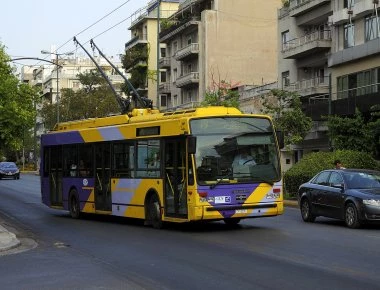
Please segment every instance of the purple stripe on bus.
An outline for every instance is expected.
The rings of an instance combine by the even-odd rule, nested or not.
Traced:
[[[109,127],[107,128],[98,128],[99,133],[100,133],[104,140],[104,141],[117,140],[122,140],[126,138],[121,134],[120,130],[116,127]]]
[[[67,144],[84,143],[84,141],[82,137],[78,131],[75,131],[71,132],[66,132],[51,134],[42,135],[41,138],[41,142],[43,146],[59,145],[63,144]]]
[[[241,203],[236,202],[236,195],[244,195],[247,200],[251,194],[253,194],[259,185],[260,184],[252,184],[244,185],[246,184],[237,185],[233,188],[229,185],[218,184],[215,188],[211,189],[210,190],[210,186],[199,186],[198,191],[201,192],[207,192],[207,198],[211,198],[207,202],[212,206],[226,206],[230,205],[243,204]],[[223,210],[218,212],[225,218],[229,218],[235,214],[235,210]],[[229,197],[229,200],[225,200],[224,202],[218,203],[211,201],[216,199],[214,197]]]

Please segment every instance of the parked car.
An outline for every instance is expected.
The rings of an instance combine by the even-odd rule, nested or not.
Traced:
[[[322,171],[315,176],[308,182],[301,185],[298,192],[298,198],[302,219],[306,222],[314,222],[317,216],[321,216],[343,220],[349,228],[359,228],[363,223],[370,222],[376,222],[380,223],[380,171],[357,169],[338,169],[336,170],[328,170]]]
[[[20,177],[20,171],[16,164],[13,162],[0,162],[0,179],[4,178],[8,178],[19,179]]]

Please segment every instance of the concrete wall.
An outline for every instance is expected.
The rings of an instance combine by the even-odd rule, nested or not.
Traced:
[[[233,84],[256,84],[269,83],[277,80],[277,10],[281,5],[281,0],[268,0],[264,1],[258,0],[215,0],[215,10],[207,10],[202,13],[202,21],[199,35],[200,43],[200,92],[204,93],[213,81],[225,80]]]

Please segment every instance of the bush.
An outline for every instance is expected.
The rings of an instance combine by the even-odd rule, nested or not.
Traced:
[[[295,196],[300,185],[310,180],[314,175],[323,170],[334,168],[334,160],[339,159],[344,167],[349,168],[358,168],[375,169],[380,170],[380,162],[372,158],[370,154],[362,152],[347,150],[338,150],[333,152],[318,152],[305,155],[301,160],[285,173],[284,178],[285,190],[288,195]]]

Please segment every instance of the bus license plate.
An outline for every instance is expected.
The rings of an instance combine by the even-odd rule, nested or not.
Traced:
[[[246,209],[239,209],[234,212],[237,214],[243,214],[248,213],[248,210]]]

